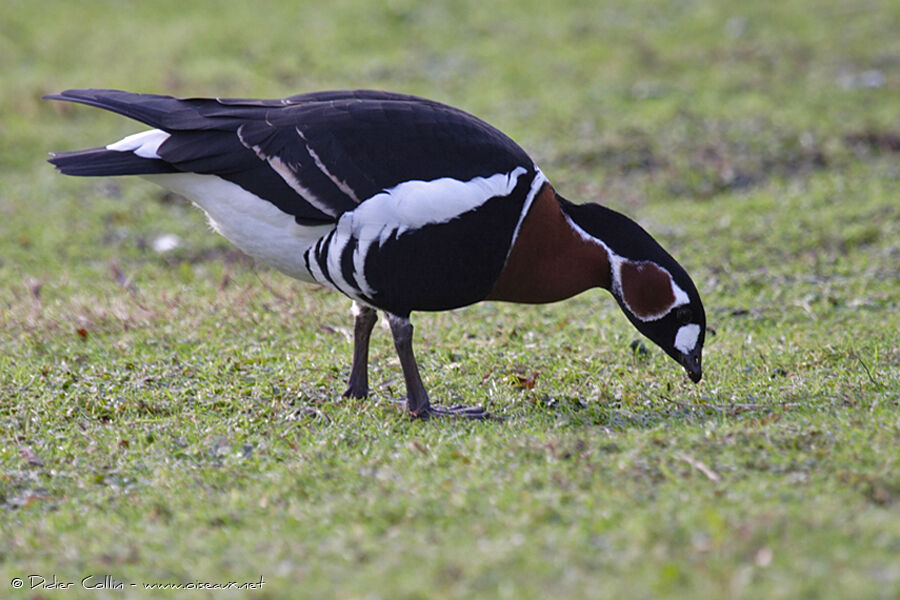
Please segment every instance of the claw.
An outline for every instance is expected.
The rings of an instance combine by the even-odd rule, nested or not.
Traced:
[[[342,394],[342,398],[366,399],[369,395],[367,387],[361,388],[350,383],[346,389]]]

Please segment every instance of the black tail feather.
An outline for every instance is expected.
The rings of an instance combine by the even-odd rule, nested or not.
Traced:
[[[107,176],[156,174],[178,172],[172,165],[160,159],[142,158],[131,152],[125,152],[109,150],[103,147],[78,151],[54,153],[49,160],[62,174],[77,176]]]
[[[44,99],[74,102],[105,109],[169,132],[181,130],[207,130],[216,129],[235,130],[241,123],[243,118],[265,118],[265,107],[251,105],[242,110],[233,106],[225,106],[216,99],[208,98],[178,98],[164,95],[137,93],[107,89],[71,89],[59,93],[44,95]]]
[[[55,94],[44,95],[44,99],[76,102],[108,110],[128,117],[155,127],[165,129],[165,123],[173,118],[173,112],[184,113],[186,108],[181,101],[173,97],[150,94],[141,94],[116,90],[94,89],[72,89]]]

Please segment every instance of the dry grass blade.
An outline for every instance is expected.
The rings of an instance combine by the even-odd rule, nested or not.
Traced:
[[[675,454],[676,458],[685,462],[695,469],[699,471],[710,480],[716,483],[720,482],[721,479],[719,475],[704,463],[683,453],[679,452]]]

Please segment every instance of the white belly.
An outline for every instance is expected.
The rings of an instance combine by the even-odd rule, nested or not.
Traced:
[[[145,179],[185,196],[205,212],[213,229],[222,235],[247,254],[293,277],[304,281],[315,282],[305,265],[303,253],[313,244],[332,229],[334,225],[307,227],[297,224],[292,215],[283,212],[274,205],[237,185],[214,175],[206,175],[190,173],[144,175]]]

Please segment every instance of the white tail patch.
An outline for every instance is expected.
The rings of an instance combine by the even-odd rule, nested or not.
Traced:
[[[306,227],[298,225],[292,216],[280,210],[274,205],[239,186],[217,176],[191,173],[145,175],[145,179],[172,190],[188,198],[205,212],[213,229],[228,239],[244,252],[293,277],[307,282],[317,282],[319,278],[307,272],[303,258],[304,252],[331,229],[333,225]],[[311,264],[314,269],[318,266]]]
[[[170,137],[169,133],[158,129],[154,129],[130,135],[117,142],[107,145],[106,150],[125,152],[130,151],[141,158],[154,159],[160,159],[158,152],[159,146]]]

